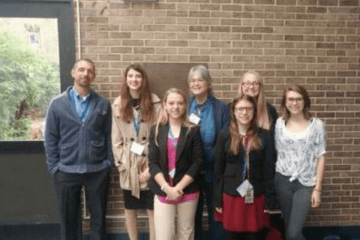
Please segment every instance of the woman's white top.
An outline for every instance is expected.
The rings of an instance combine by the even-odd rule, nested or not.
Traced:
[[[290,181],[298,180],[302,185],[310,187],[315,185],[315,173],[318,157],[325,154],[326,142],[326,133],[324,124],[318,118],[313,118],[309,125],[303,132],[295,133],[290,132],[286,129],[284,120],[282,118],[278,118],[275,127],[275,142],[277,153],[276,171],[285,176],[290,177]]]

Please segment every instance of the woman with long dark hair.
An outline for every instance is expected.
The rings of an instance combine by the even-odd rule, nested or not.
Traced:
[[[151,126],[155,124],[161,105],[160,100],[156,95],[151,93],[148,79],[146,73],[140,65],[136,64],[132,64],[125,69],[124,80],[120,90],[120,96],[114,101],[113,108],[112,137],[113,151],[115,160],[115,164],[119,172],[120,185],[123,191],[125,207],[126,225],[130,240],[138,240],[138,232],[137,209],[147,209],[149,220],[149,231],[151,240],[155,239],[153,216],[153,201],[154,195],[148,188],[147,182],[150,177],[148,162],[148,153],[149,135]]]
[[[273,185],[275,159],[274,148],[272,138],[270,132],[257,126],[257,108],[255,99],[247,95],[243,95],[233,100],[231,106],[230,119],[230,123],[229,127],[220,131],[217,141],[215,161],[215,167],[214,200],[216,212],[216,218],[223,223],[224,228],[228,231],[233,239],[265,239],[266,229],[269,225],[269,215],[263,211],[267,208],[272,208],[274,192]]]

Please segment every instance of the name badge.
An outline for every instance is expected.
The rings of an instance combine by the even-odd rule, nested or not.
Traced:
[[[246,196],[248,189],[253,189],[253,187],[249,181],[248,180],[247,178],[240,186],[236,189],[241,196],[244,197]]]
[[[200,117],[193,113],[192,113],[189,118],[190,122],[196,124],[198,124],[200,121],[201,120]]]
[[[138,155],[142,155],[143,151],[144,153],[145,146],[141,144],[134,142],[133,142],[130,148],[130,151]]]
[[[175,168],[170,171],[169,172],[169,176],[173,179],[174,178],[176,169]]]
[[[245,197],[245,203],[248,204],[252,204],[254,199],[254,192],[252,187],[251,189],[247,189]]]

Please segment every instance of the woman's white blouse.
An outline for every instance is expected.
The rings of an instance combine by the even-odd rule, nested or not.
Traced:
[[[318,157],[325,154],[326,140],[326,133],[324,124],[318,118],[313,118],[307,129],[299,133],[290,133],[285,127],[285,123],[282,118],[278,118],[275,127],[275,142],[277,153],[276,171],[285,176],[290,177],[290,181],[298,180],[302,185],[310,187],[315,185],[315,171]]]

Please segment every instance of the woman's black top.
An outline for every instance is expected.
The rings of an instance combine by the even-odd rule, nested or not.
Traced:
[[[217,139],[214,173],[214,207],[222,207],[222,194],[225,193],[236,196],[240,196],[236,189],[239,187],[246,178],[245,177],[242,170],[246,160],[246,153],[242,143],[239,147],[239,153],[235,155],[229,151],[230,143],[230,135],[229,128],[221,130]],[[257,135],[261,141],[262,145],[258,150],[254,150],[249,153],[250,176],[249,180],[254,189],[254,197],[265,193],[266,199],[266,209],[272,209],[277,208],[277,202],[275,198],[275,191],[273,181],[275,174],[275,168],[276,156],[273,138],[271,135],[270,131],[259,128]]]
[[[203,160],[200,130],[198,126],[190,127],[182,126],[180,132],[177,145],[176,168],[175,174],[173,180],[175,186],[183,177],[186,173],[195,180],[187,186],[183,191],[185,193],[192,193],[199,189],[199,174],[203,167]],[[169,182],[168,162],[167,155],[167,149],[168,131],[169,125],[160,124],[157,139],[158,147],[155,141],[155,126],[153,126],[150,133],[149,146],[149,165],[151,177],[148,182],[148,187],[157,195],[167,196],[166,195],[154,179],[154,176],[161,172],[164,176],[165,180]]]

